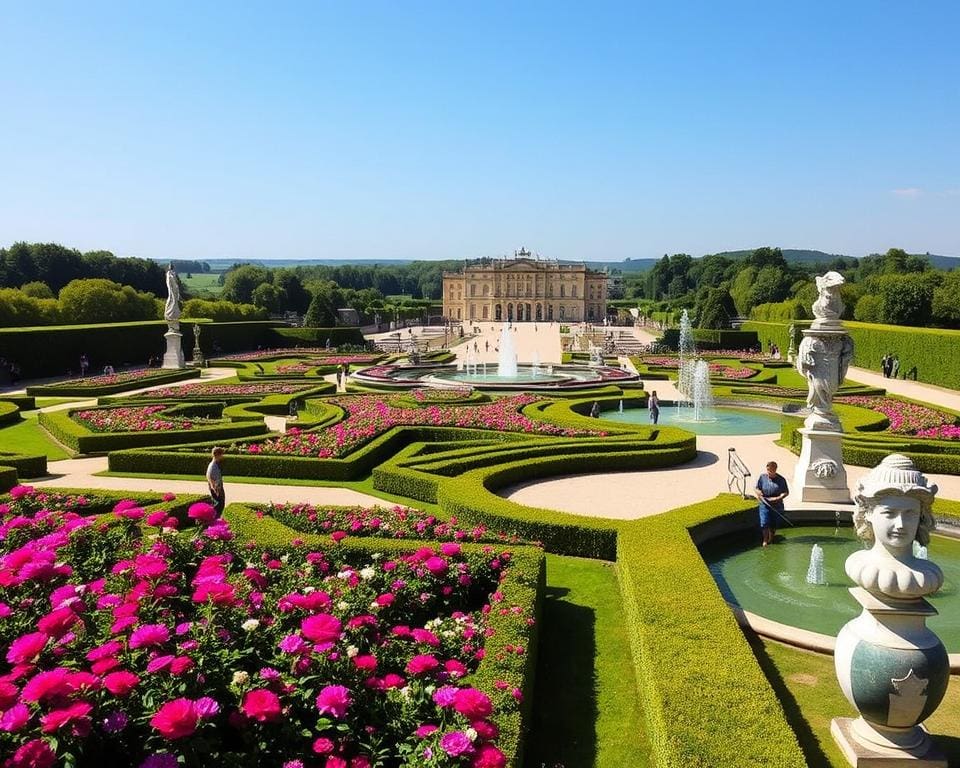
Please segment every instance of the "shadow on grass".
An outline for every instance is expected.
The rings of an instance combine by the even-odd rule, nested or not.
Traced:
[[[820,746],[796,699],[787,686],[776,665],[757,636],[747,630],[745,634],[762,670],[781,703],[788,721],[795,734],[806,759],[808,768],[831,768],[831,762]]]
[[[545,592],[532,714],[532,727],[527,739],[525,768],[592,768],[597,754],[597,737],[595,725],[598,715],[594,666],[595,646],[595,618],[593,609],[575,605],[563,599],[569,590],[564,588],[548,587]]]

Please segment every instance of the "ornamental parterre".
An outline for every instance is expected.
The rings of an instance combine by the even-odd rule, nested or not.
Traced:
[[[710,376],[731,379],[745,379],[756,375],[757,371],[754,369],[746,367],[735,367],[723,364],[708,361],[709,372]],[[654,367],[675,369],[679,367],[679,358],[675,357],[643,357],[642,361],[645,365]]]
[[[519,412],[522,407],[538,400],[534,395],[525,394],[498,398],[492,402],[475,405],[435,405],[413,408],[397,406],[399,395],[366,395],[331,398],[325,401],[341,407],[347,412],[346,419],[318,431],[303,432],[294,428],[280,436],[249,444],[239,449],[251,454],[272,454],[326,458],[346,455],[374,437],[396,426],[444,426],[563,436],[601,436],[606,433],[567,429],[547,423],[533,421]]]
[[[111,374],[107,374],[56,382],[50,386],[75,388],[84,387],[97,388],[107,386],[148,379],[161,376],[169,375],[169,371],[145,368]]]
[[[162,509],[148,515],[131,501],[117,504],[113,525],[72,511],[83,505],[19,487],[0,509],[0,749],[8,768],[48,768],[52,765],[170,767],[180,765],[369,768],[404,766],[503,768],[507,759],[498,747],[497,715],[517,711],[521,695],[515,680],[495,680],[490,691],[479,690],[463,680],[481,663],[492,614],[500,621],[532,623],[528,608],[504,605],[498,585],[510,568],[511,554],[489,546],[466,552],[457,541],[422,547],[406,555],[310,550],[294,541],[283,554],[235,542],[230,527],[201,502],[188,510],[197,527],[177,533],[178,521]]]

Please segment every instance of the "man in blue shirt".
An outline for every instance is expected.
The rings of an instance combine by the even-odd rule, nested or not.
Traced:
[[[776,517],[785,513],[783,499],[789,494],[787,482],[777,471],[778,465],[774,460],[766,464],[766,473],[759,476],[756,487],[755,494],[760,502],[759,509],[760,526],[762,530],[762,545],[765,547],[773,542],[776,530]]]

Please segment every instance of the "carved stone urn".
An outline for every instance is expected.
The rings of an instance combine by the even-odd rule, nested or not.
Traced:
[[[855,719],[837,718],[832,721],[832,733],[852,766],[947,766],[947,762],[921,725],[943,700],[950,677],[948,653],[939,638],[926,625],[926,619],[938,612],[925,598],[939,590],[943,583],[943,572],[933,562],[913,556],[913,541],[926,546],[935,523],[931,509],[937,486],[929,483],[909,458],[896,454],[888,456],[859,482],[856,492],[854,522],[858,536],[873,546],[850,556],[845,563],[846,574],[858,585],[849,591],[864,611],[842,628],[836,640],[835,667],[842,691],[861,716]]]

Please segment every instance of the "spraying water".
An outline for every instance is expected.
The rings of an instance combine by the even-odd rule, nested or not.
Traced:
[[[806,583],[814,585],[824,585],[827,583],[824,575],[824,556],[822,547],[818,544],[814,544],[811,551],[810,561],[806,577]]]
[[[623,402],[622,398],[619,402],[619,408],[618,406],[619,413],[621,413],[622,414],[624,409],[623,406]]]

